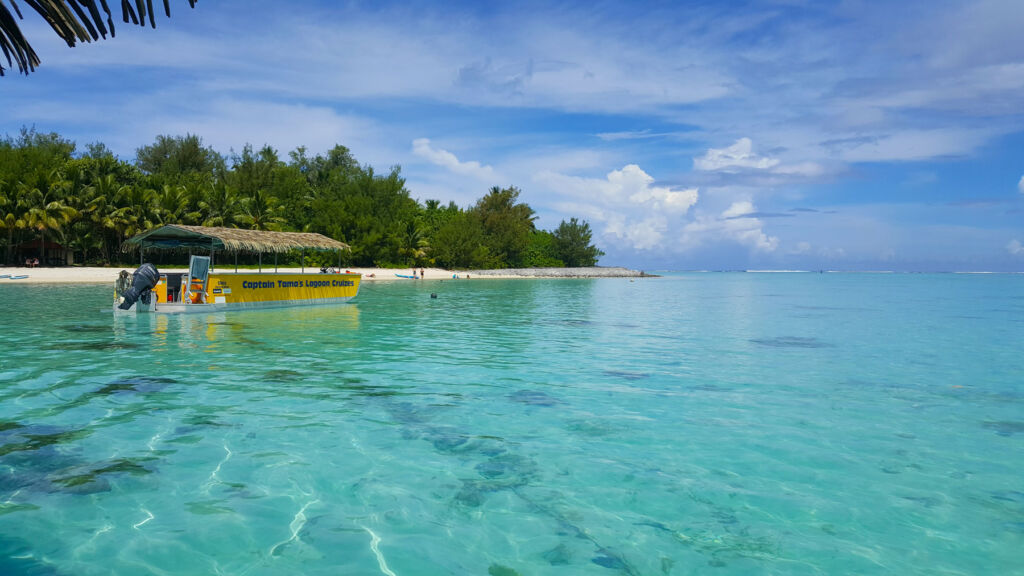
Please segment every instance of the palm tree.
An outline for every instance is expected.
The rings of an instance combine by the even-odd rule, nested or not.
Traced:
[[[200,202],[199,206],[205,216],[202,226],[233,227],[239,214],[238,209],[240,202],[236,191],[224,182],[219,182],[209,190],[206,199]]]
[[[254,230],[271,230],[278,229],[285,220],[277,215],[277,199],[267,194],[261,189],[256,189],[251,197],[244,200],[242,204],[242,212],[237,218],[239,222]]]
[[[74,47],[78,41],[89,42],[107,37],[108,29],[111,37],[115,35],[113,22],[107,0],[26,0],[26,4],[45,19],[59,37],[70,47]],[[40,64],[40,59],[22,33],[14,16],[24,18],[15,0],[7,0],[10,9],[0,0],[0,50],[6,58],[8,66],[17,65],[19,72],[27,74]],[[132,2],[121,0],[122,22],[145,26],[148,15],[150,25],[155,28],[153,0],[136,0]],[[163,0],[165,14],[170,17],[169,0]],[[193,9],[198,0],[188,0]],[[4,75],[4,68],[0,65],[0,76]]]
[[[158,225],[173,224],[181,224],[187,212],[188,202],[187,192],[184,186],[179,185],[175,186],[165,184],[156,194],[155,203],[155,211],[156,221]]]
[[[6,231],[7,237],[4,264],[10,265],[15,231],[24,228],[24,202],[14,191],[14,187],[0,180],[0,229]]]
[[[102,230],[94,226],[92,221],[84,218],[82,218],[73,223],[65,235],[67,239],[67,246],[71,248],[74,253],[81,253],[82,257],[81,262],[88,262],[90,257],[90,252],[94,250],[103,250],[105,247],[105,243]]]
[[[72,239],[81,239],[83,234],[83,226],[88,226],[88,212],[94,191],[87,183],[89,175],[82,161],[73,160],[66,163],[61,171],[55,171],[52,177],[50,186],[55,194],[54,198],[64,204],[69,210],[70,217],[65,226],[61,226],[54,230],[60,238],[60,243],[66,247],[70,246]],[[83,258],[88,256],[83,252]],[[82,243],[77,241],[77,246]],[[77,248],[72,248],[73,253]]]
[[[114,213],[113,217],[116,228],[119,232],[119,244],[123,244],[124,240],[153,227],[156,221],[156,190],[139,186],[124,186],[119,189],[119,197],[117,201],[118,208]]]
[[[19,194],[25,201],[27,209],[22,219],[21,227],[37,231],[40,236],[40,250],[45,264],[46,256],[46,232],[61,233],[64,225],[70,222],[77,213],[75,209],[65,203],[59,192],[65,182],[60,174],[55,171],[53,175],[54,181],[45,191],[31,187],[23,183],[19,184]]]
[[[425,235],[422,227],[413,220],[409,220],[405,224],[404,228],[401,232],[400,242],[401,246],[400,251],[401,253],[410,257],[413,265],[420,265],[425,258],[429,247],[429,242]]]
[[[190,179],[183,186],[186,205],[185,212],[182,223],[187,224],[201,224],[203,220],[202,210],[200,205],[204,199],[209,193],[212,184],[206,181]]]
[[[121,184],[113,174],[95,175],[92,184],[86,188],[88,201],[82,211],[91,221],[99,231],[102,255],[105,260],[110,261],[112,252],[108,240],[109,233],[119,233],[118,219],[121,212],[118,202],[128,196],[127,186]],[[124,238],[118,238],[119,242]]]

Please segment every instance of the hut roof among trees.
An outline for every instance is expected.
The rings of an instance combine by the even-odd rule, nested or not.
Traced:
[[[178,250],[185,249],[204,249],[233,252],[287,252],[293,249],[308,249],[324,251],[347,250],[351,248],[346,244],[316,233],[281,232],[230,228],[181,225],[166,225],[139,234],[125,241],[123,247],[124,251],[130,251],[140,247],[146,249]]]

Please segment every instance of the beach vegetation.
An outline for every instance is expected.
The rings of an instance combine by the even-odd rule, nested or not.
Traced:
[[[435,233],[432,254],[436,264],[447,269],[473,269],[488,268],[493,261],[488,247],[484,241],[483,227],[476,213],[459,211],[455,214]]]
[[[547,267],[564,267],[565,263],[557,257],[554,245],[554,236],[551,232],[543,230],[534,230],[530,236],[524,259],[523,265],[530,268]]]
[[[592,244],[592,232],[588,223],[584,221],[580,222],[577,218],[573,217],[567,222],[563,220],[553,233],[552,244],[552,249],[554,256],[562,261],[567,267],[585,267],[594,266],[604,253]]]
[[[515,267],[521,265],[530,241],[530,236],[535,231],[534,221],[536,217],[534,212],[527,204],[518,202],[521,191],[513,186],[502,188],[496,186],[491,188],[485,196],[478,200],[472,211],[482,228],[484,243],[493,262],[490,267],[499,268],[511,265]]]
[[[206,175],[224,171],[225,159],[211,148],[203,146],[201,138],[190,133],[183,136],[158,135],[153,144],[140,147],[136,151],[136,166],[145,173],[154,176],[156,181],[167,180],[176,180],[193,175]]]
[[[494,186],[467,208],[429,198],[422,203],[411,197],[399,165],[382,172],[358,162],[347,147],[339,145],[314,156],[303,146],[283,156],[273,147],[245,145],[239,153],[220,154],[196,135],[159,135],[153,143],[137,148],[133,161],[120,160],[103,143],[89,143],[79,153],[75,143],[57,134],[25,129],[16,137],[0,138],[0,244],[7,265],[34,256],[43,262],[63,260],[46,251],[71,251],[74,263],[97,265],[134,263],[138,255],[121,251],[125,239],[160,225],[177,224],[320,233],[352,246],[340,259],[337,254],[292,253],[279,255],[279,265],[409,267],[435,266],[464,269],[594,265],[602,252],[592,245],[589,225],[574,218],[552,231],[536,228],[536,211],[521,199],[521,190],[515,186]],[[181,264],[182,254],[153,254],[155,264]],[[257,265],[257,256],[240,255],[238,265]]]

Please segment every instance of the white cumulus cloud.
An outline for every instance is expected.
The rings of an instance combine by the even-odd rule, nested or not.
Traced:
[[[753,152],[753,143],[748,137],[738,139],[732,146],[720,149],[710,148],[703,156],[694,158],[694,168],[698,170],[711,171],[733,171],[737,169],[755,169],[764,170],[773,168],[780,163],[778,159],[760,156]]]
[[[478,162],[474,161],[461,162],[456,155],[446,150],[432,147],[429,138],[419,138],[413,141],[413,153],[425,159],[431,163],[445,168],[457,174],[472,176],[481,180],[494,180],[494,171],[492,167],[487,165],[482,165]]]
[[[763,222],[752,215],[757,212],[755,206],[750,201],[739,201],[733,203],[718,216],[702,215],[683,227],[681,237],[681,246],[688,251],[709,242],[731,242],[745,246],[756,252],[770,253],[777,249],[779,242],[777,237],[767,235],[763,230]]]
[[[685,213],[698,200],[698,188],[692,188],[677,190],[661,186],[652,186],[655,180],[636,164],[626,165],[622,170],[611,171],[607,176],[608,186],[613,194],[620,197],[628,197],[629,201],[635,204],[649,204],[654,207],[673,212]]]
[[[677,188],[656,185],[655,179],[637,165],[630,164],[606,174],[605,178],[588,178],[569,176],[551,171],[540,172],[534,181],[565,199],[555,205],[559,212],[584,216],[593,226],[596,233],[604,242],[628,249],[665,255],[692,253],[704,246],[725,245],[742,246],[755,253],[774,253],[779,245],[779,239],[766,233],[756,205],[748,199],[738,199],[718,208],[707,208],[692,213],[691,208],[697,207],[700,194],[698,188]]]
[[[698,200],[699,193],[697,188],[676,189],[671,187],[655,185],[655,179],[637,165],[631,164],[620,169],[609,172],[604,179],[567,176],[553,171],[545,171],[538,174],[535,180],[558,194],[573,200],[560,203],[559,209],[567,213],[580,214],[592,221],[601,235],[639,250],[652,250],[661,246],[668,230],[681,225],[680,220]]]
[[[731,204],[729,208],[724,211],[721,216],[724,218],[729,219],[739,218],[752,213],[756,211],[751,201],[739,201]]]
[[[635,249],[645,251],[656,250],[661,247],[668,228],[667,219],[662,216],[654,215],[641,219],[632,219],[613,214],[602,231],[603,237],[612,237],[621,242],[625,243]]]
[[[1024,256],[1024,245],[1019,240],[1015,239],[1009,242],[1007,246],[1007,250],[1011,255],[1018,256]]]
[[[1018,189],[1021,194],[1024,194],[1024,176],[1022,176],[1017,185]]]

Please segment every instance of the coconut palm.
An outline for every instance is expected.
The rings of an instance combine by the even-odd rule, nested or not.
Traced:
[[[116,229],[119,233],[119,244],[123,244],[124,240],[153,227],[157,221],[156,212],[156,190],[139,186],[124,186],[119,189],[119,197],[117,203],[118,208],[113,215]]]
[[[182,223],[191,225],[202,224],[203,218],[202,210],[200,206],[202,202],[209,193],[212,184],[203,180],[190,179],[183,184],[186,204],[185,212],[182,219]]]
[[[87,201],[81,211],[94,225],[101,239],[101,249],[103,258],[109,261],[112,255],[112,251],[107,237],[112,233],[119,233],[119,218],[123,210],[117,203],[128,195],[127,187],[121,184],[114,175],[110,173],[96,176],[86,190]],[[118,237],[117,242],[123,239]]]
[[[80,262],[88,262],[93,251],[105,251],[105,241],[101,230],[96,228],[89,219],[82,218],[73,223],[65,234],[66,244],[74,253],[81,253],[81,258]]]
[[[399,253],[404,256],[408,257],[414,266],[422,264],[426,258],[430,246],[423,227],[413,220],[408,220],[400,230],[398,241],[400,245],[399,249]]]
[[[230,186],[221,181],[208,190],[207,198],[200,202],[199,207],[206,217],[201,225],[208,226],[234,227],[239,215],[240,199],[236,191]]]
[[[52,176],[51,185],[45,190],[27,185],[23,183],[19,184],[19,195],[24,199],[27,209],[21,220],[21,227],[33,230],[39,233],[41,255],[45,262],[47,231],[57,235],[62,233],[64,225],[69,223],[76,216],[77,211],[65,203],[60,191],[67,183],[60,174],[55,172]]]
[[[285,220],[277,215],[278,207],[277,199],[260,189],[256,189],[251,196],[242,202],[242,212],[237,217],[238,222],[244,226],[256,230],[277,230]]]
[[[87,217],[83,212],[88,206],[92,191],[87,182],[89,175],[82,160],[73,160],[66,163],[63,168],[52,173],[50,179],[50,186],[53,199],[64,205],[67,218],[64,222],[50,230],[62,245],[69,246],[72,230],[82,219]]]
[[[107,0],[25,0],[25,4],[34,10],[51,26],[55,33],[72,48],[78,42],[90,42],[107,37],[108,30],[111,37],[115,35],[114,25]],[[0,0],[0,50],[6,58],[8,66],[17,65],[19,72],[27,74],[40,65],[40,60],[18,25],[15,14],[19,20],[24,18],[16,0]],[[151,26],[155,28],[153,0],[121,0],[122,22],[145,26],[148,18]],[[170,0],[163,0],[165,15],[170,16]],[[187,0],[193,9],[198,0]],[[4,67],[0,65],[0,77],[4,74]]]
[[[69,183],[74,192],[64,197],[67,204],[74,209],[76,213],[71,223],[64,230],[63,237],[65,246],[69,247],[73,252],[82,253],[82,261],[88,260],[90,249],[100,248],[102,244],[102,229],[98,229],[95,225],[94,216],[98,206],[96,199],[96,188],[92,185],[86,185],[80,181]]]
[[[13,185],[0,180],[0,229],[6,232],[7,238],[4,262],[6,266],[10,264],[15,232],[24,228],[24,203],[16,193]]]
[[[181,224],[187,212],[188,202],[187,192],[184,186],[178,185],[168,185],[164,184],[161,189],[157,191],[155,199],[155,210],[156,222],[159,225],[170,224]]]

